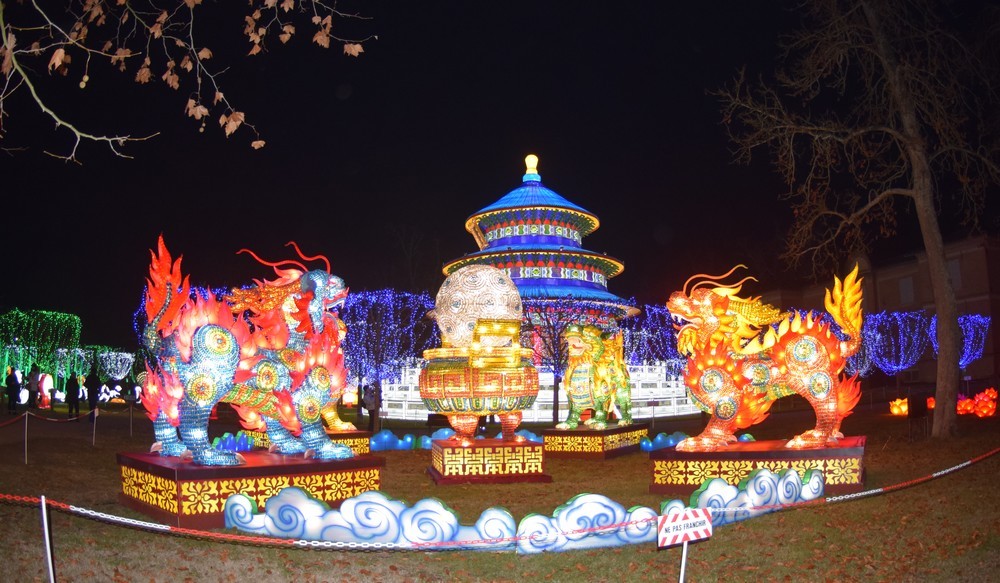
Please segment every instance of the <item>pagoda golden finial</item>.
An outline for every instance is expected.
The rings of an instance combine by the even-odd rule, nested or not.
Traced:
[[[529,154],[525,159],[526,170],[526,174],[537,174],[538,157],[533,154]]]

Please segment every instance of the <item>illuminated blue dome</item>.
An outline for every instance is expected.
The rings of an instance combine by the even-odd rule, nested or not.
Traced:
[[[466,228],[476,239],[479,250],[447,263],[443,268],[446,276],[466,265],[479,264],[491,265],[505,271],[515,283],[522,298],[526,300],[562,300],[567,298],[589,304],[587,311],[590,322],[603,327],[614,326],[614,320],[629,314],[633,309],[621,298],[608,291],[607,280],[621,273],[624,267],[620,260],[582,248],[582,238],[598,229],[599,222],[596,216],[544,186],[537,171],[537,156],[529,155],[525,160],[527,169],[520,186],[471,216],[466,222]]]

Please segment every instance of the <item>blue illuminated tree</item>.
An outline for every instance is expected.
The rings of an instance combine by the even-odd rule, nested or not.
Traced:
[[[926,332],[929,320],[927,315],[921,311],[909,312],[880,312],[866,317],[866,324],[862,329],[863,342],[867,345],[872,362],[887,375],[894,376],[916,364],[926,348],[928,340]]]
[[[964,370],[970,364],[982,356],[988,330],[991,323],[991,317],[978,314],[960,315],[958,319],[963,339],[959,361],[960,368]],[[937,315],[931,318],[928,329],[928,333],[936,359],[938,353],[937,330]]]
[[[347,335],[342,344],[349,375],[358,385],[358,402],[361,403],[361,384],[371,382],[380,392],[382,382],[400,379],[400,371],[407,361],[420,357],[425,349],[440,344],[437,329],[433,322],[424,316],[433,306],[433,299],[426,293],[416,294],[387,288],[373,291],[350,292],[340,316],[347,327]]]
[[[663,305],[643,305],[638,315],[623,319],[620,324],[624,339],[624,349],[626,362],[631,365],[666,363],[670,372],[676,373],[684,366],[684,359],[678,352],[676,346],[676,332],[670,312]]]

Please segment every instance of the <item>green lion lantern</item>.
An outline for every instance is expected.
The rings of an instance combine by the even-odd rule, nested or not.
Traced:
[[[623,340],[621,332],[612,335],[603,332],[594,325],[571,325],[563,333],[569,349],[568,365],[563,382],[570,405],[570,412],[565,422],[556,425],[556,429],[574,429],[579,426],[582,412],[589,409],[593,411],[592,417],[584,423],[592,429],[601,430],[607,427],[608,414],[617,406],[620,426],[632,424],[629,374],[623,357]]]

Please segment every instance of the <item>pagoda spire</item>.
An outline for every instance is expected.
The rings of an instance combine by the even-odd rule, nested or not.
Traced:
[[[539,158],[534,154],[530,154],[525,157],[526,172],[521,180],[524,182],[541,182],[541,177],[537,170]]]

